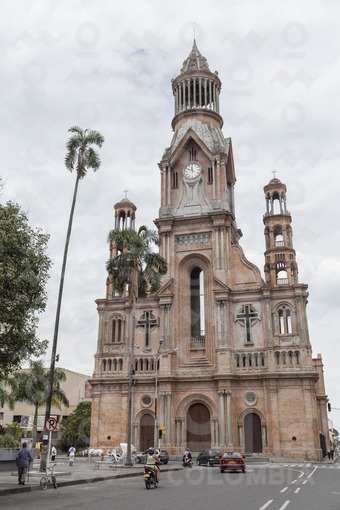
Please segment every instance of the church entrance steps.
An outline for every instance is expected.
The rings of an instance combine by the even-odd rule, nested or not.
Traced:
[[[257,454],[248,454],[244,453],[246,454],[242,454],[244,458],[247,463],[266,462],[270,462],[270,457],[265,455]]]

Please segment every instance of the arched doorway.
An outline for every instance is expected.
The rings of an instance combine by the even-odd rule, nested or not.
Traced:
[[[199,403],[195,403],[188,408],[187,419],[187,446],[193,451],[200,451],[207,448],[211,446],[210,414],[209,409],[203,404]]]
[[[154,441],[154,417],[150,414],[145,414],[141,417],[140,424],[140,433],[139,442],[140,450],[144,450],[148,448],[153,445]]]
[[[262,434],[261,419],[256,413],[250,413],[245,416],[244,422],[245,440],[245,453],[262,453]]]

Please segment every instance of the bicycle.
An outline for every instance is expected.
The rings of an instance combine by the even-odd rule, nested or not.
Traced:
[[[43,476],[40,481],[40,486],[42,490],[46,490],[48,485],[53,485],[56,490],[57,488],[57,482],[56,477],[54,474],[54,469],[57,464],[56,463],[51,467],[47,467],[46,465],[46,475]]]

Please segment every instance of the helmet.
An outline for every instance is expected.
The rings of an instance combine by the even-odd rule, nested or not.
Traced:
[[[154,448],[149,448],[148,452],[150,455],[154,454]]]

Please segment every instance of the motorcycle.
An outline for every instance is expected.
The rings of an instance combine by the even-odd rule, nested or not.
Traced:
[[[192,459],[190,458],[184,457],[182,461],[182,465],[184,468],[189,467],[187,468],[192,468]]]
[[[150,467],[146,465],[144,467],[144,480],[146,489],[151,489],[149,488],[153,485],[156,489],[158,484],[154,470]]]

